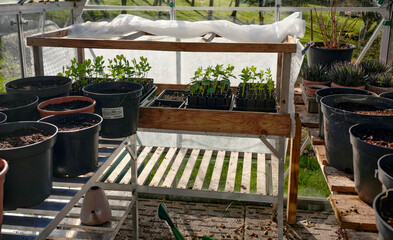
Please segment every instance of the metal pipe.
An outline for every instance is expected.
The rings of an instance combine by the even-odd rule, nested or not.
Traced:
[[[24,44],[24,36],[22,22],[22,16],[21,18],[22,13],[21,12],[16,15],[16,19],[18,31],[19,52],[20,56],[21,68],[21,72],[22,78],[25,78],[27,76],[26,69],[25,47]]]
[[[386,19],[382,19],[382,20],[379,24],[375,30],[367,43],[359,55],[356,61],[355,60],[355,64],[359,64],[361,62],[365,55],[368,51],[382,29],[383,23],[385,20]]]

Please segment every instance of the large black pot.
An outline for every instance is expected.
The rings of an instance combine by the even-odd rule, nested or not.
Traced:
[[[315,42],[314,46],[310,47],[307,54],[307,60],[308,66],[317,65],[321,65],[330,66],[332,63],[337,62],[341,62],[345,61],[347,62],[351,62],[353,51],[356,47],[354,45],[350,44],[345,44],[346,48],[337,49],[323,48],[324,45],[323,42]]]
[[[385,98],[392,99],[393,101],[393,92],[384,92],[386,93],[382,93],[378,96]]]
[[[316,100],[318,104],[319,122],[319,134],[320,138],[324,138],[323,116],[321,110],[321,105],[320,101],[322,97],[333,95],[342,94],[349,94],[368,95],[376,95],[366,90],[355,89],[349,88],[323,88],[325,89],[320,89],[316,91]]]
[[[7,120],[7,115],[2,112],[0,112],[0,124],[6,122]]]
[[[382,190],[385,191],[388,189],[392,189],[393,187],[393,154],[388,154],[383,156],[379,159],[377,163],[378,167],[378,178],[382,184]]]
[[[128,136],[134,134],[137,130],[139,107],[140,98],[142,93],[142,85],[136,83],[126,82],[106,82],[102,83],[98,83],[86,86],[83,89],[84,95],[88,97],[93,98],[96,102],[95,112],[103,117],[103,120],[100,133],[101,136],[107,138],[119,138]]]
[[[353,171],[352,147],[350,143],[349,128],[353,125],[360,123],[372,123],[377,125],[389,122],[393,122],[393,116],[385,116],[369,115],[356,113],[352,110],[350,111],[337,108],[337,105],[345,103],[356,104],[362,106],[367,106],[370,110],[381,109],[388,109],[393,108],[393,101],[388,99],[365,95],[342,94],[323,97],[321,100],[321,110],[323,114],[324,122],[324,132],[326,151],[327,160],[329,164],[337,169],[352,173]]]
[[[38,97],[33,95],[16,93],[17,94],[0,94],[0,103],[1,111],[7,115],[7,122],[24,121],[34,121],[38,119],[39,114],[37,110],[38,101]]]
[[[66,77],[54,76],[38,76],[36,77],[32,77],[19,79],[11,81],[5,84],[5,89],[8,94],[19,93],[27,93],[33,95],[39,96],[39,102],[53,98],[57,97],[68,96],[71,86],[71,79]],[[26,87],[28,86],[32,86],[35,88]]]
[[[53,174],[57,177],[73,177],[87,173],[95,170],[96,168],[98,157],[98,146],[99,132],[101,125],[102,117],[96,114],[90,113],[72,113],[66,114],[52,115],[41,119],[40,121],[50,123],[56,125],[59,129],[57,136],[57,141],[53,150]],[[62,126],[69,126],[70,123],[80,124],[85,123],[89,123],[89,125],[82,129],[72,130],[62,130]]]
[[[24,146],[5,149],[0,149],[0,157],[8,161],[9,167],[4,187],[4,209],[10,210],[22,207],[30,207],[39,204],[49,196],[52,188],[52,149],[56,141],[57,131],[57,127],[51,124],[39,122],[14,122],[10,123],[5,123],[0,125],[0,137],[18,130],[28,127],[33,127],[37,129],[44,130],[50,134],[49,138],[40,142]]]
[[[361,139],[365,135],[369,135],[373,136],[375,140],[383,140],[382,136],[388,136],[393,137],[393,127],[392,122],[386,122],[386,125],[370,123],[368,124],[358,124],[351,127],[349,131],[350,133],[350,140],[352,145],[353,155],[355,190],[358,192],[359,198],[371,206],[373,200],[382,190],[381,182],[375,177],[375,170],[378,168],[377,163],[380,158],[385,155],[393,152],[393,148],[383,147],[369,143]]]
[[[393,216],[393,191],[391,190],[389,191],[380,193],[374,200],[373,203],[373,208],[375,213],[376,219],[376,225],[379,232],[379,240],[389,240],[393,239],[393,228],[387,221],[388,217],[392,218]],[[385,217],[386,213],[388,213],[387,216],[386,215]]]

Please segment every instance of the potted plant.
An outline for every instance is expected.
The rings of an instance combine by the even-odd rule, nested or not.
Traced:
[[[303,65],[301,70],[300,73],[302,77],[302,81],[303,85],[309,96],[314,96],[317,89],[324,88],[322,87],[316,87],[319,86],[330,86],[330,80],[329,80],[327,75],[328,69],[326,66],[322,65],[313,65],[311,66]]]
[[[376,219],[376,225],[378,229],[379,233],[379,238],[377,239],[385,240],[389,239],[393,239],[393,227],[391,223],[393,218],[393,190],[391,189],[390,189],[385,192],[380,193],[374,200],[373,203],[373,208],[375,213]]]
[[[360,66],[352,65],[346,62],[335,62],[331,67],[328,73],[328,78],[332,81],[331,86],[337,88],[349,88],[360,89],[364,90],[366,84],[365,79],[366,81],[366,76],[363,70]]]
[[[230,108],[232,96],[232,90],[230,87],[230,78],[236,78],[232,73],[235,68],[229,64],[226,68],[222,65],[218,64],[214,67],[210,66],[204,69],[200,67],[195,71],[194,76],[191,83],[185,88],[188,93],[187,102],[187,107],[192,108],[197,108],[218,109],[227,110]]]
[[[0,159],[0,231],[1,233],[1,229],[3,220],[3,206],[4,190],[5,176],[9,169],[7,161],[1,158]]]
[[[96,101],[96,105],[95,112],[104,118],[101,127],[100,136],[107,138],[117,138],[129,136],[135,133],[137,128],[139,108],[140,99],[142,92],[142,85],[136,83],[126,82],[105,82],[101,83],[97,83],[86,86],[83,89],[84,95],[93,99]]]
[[[99,132],[102,120],[102,117],[94,113],[76,112],[75,113],[52,115],[41,119],[38,121],[50,123],[58,127],[57,141],[53,149],[53,174],[57,177],[73,177],[94,171],[96,168],[98,157],[98,146]]]
[[[327,160],[330,165],[340,170],[352,173],[353,171],[353,162],[352,147],[350,142],[349,129],[352,125],[363,123],[372,123],[377,126],[387,122],[393,122],[393,115],[390,110],[393,109],[393,101],[388,99],[366,95],[344,94],[340,94],[323,97],[321,100],[321,110],[323,114],[324,122],[324,132]],[[380,112],[387,114],[383,116]]]
[[[393,92],[393,74],[389,72],[385,72],[387,73],[379,73],[371,74],[368,76],[368,80],[366,85],[368,90],[374,92],[374,93],[379,94],[386,92]]]
[[[54,98],[40,103],[37,107],[41,117],[46,117],[51,115],[64,114],[79,112],[93,113],[96,102],[95,100],[87,97],[81,96],[68,96],[66,97]]]
[[[5,89],[8,94],[21,93],[27,94],[34,95],[39,97],[39,102],[55,97],[68,96],[70,91],[71,83],[71,79],[66,77],[54,76],[38,76],[36,77],[24,78],[11,81],[5,84]]]
[[[0,124],[0,157],[8,160],[9,169],[4,187],[4,209],[11,210],[21,207],[30,207],[39,204],[50,195],[52,188],[52,149],[55,143],[58,130],[56,126],[48,123],[27,121],[21,122],[13,122]]]
[[[19,93],[12,94],[0,94],[0,111],[7,115],[7,122],[24,121],[29,121],[36,120],[40,117],[37,110],[38,98],[39,97],[31,95]]]
[[[342,61],[351,62],[353,51],[356,47],[354,45],[346,43],[348,37],[348,33],[350,33],[356,24],[358,19],[354,20],[351,20],[351,15],[347,14],[344,21],[340,16],[340,13],[336,11],[338,0],[331,0],[330,3],[331,7],[330,12],[328,12],[326,18],[322,12],[318,13],[315,8],[316,21],[320,31],[322,42],[317,42],[308,50],[307,59],[308,66],[317,65],[323,65],[330,66],[333,62]],[[313,25],[312,17],[311,19],[311,25]]]
[[[241,72],[240,77],[242,81],[239,85],[237,89],[236,100],[236,109],[240,110],[253,111],[276,112],[276,106],[274,84],[270,68],[258,72],[255,66],[243,68]]]
[[[378,167],[377,163],[380,158],[385,155],[393,152],[393,128],[390,123],[392,119],[387,118],[386,123],[377,125],[373,123],[363,124],[358,124],[353,126],[349,129],[350,137],[350,141],[352,145],[353,155],[354,174],[355,188],[358,193],[360,199],[370,205],[371,205],[373,200],[382,190],[381,182],[375,177],[375,171]],[[392,111],[392,117],[393,115],[393,109]]]

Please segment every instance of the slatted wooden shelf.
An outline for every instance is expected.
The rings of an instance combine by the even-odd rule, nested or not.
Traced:
[[[3,239],[35,239],[38,234],[49,224],[68,202],[80,189],[89,179],[93,173],[88,173],[90,174],[83,175],[73,178],[65,179],[67,178],[53,178],[53,188],[50,196],[45,201],[38,205],[30,208],[19,208],[15,210],[4,212],[4,216],[1,234]],[[97,169],[101,166],[121,142],[120,140],[112,140],[100,139],[99,144],[99,156]],[[69,214],[70,218],[79,219],[78,211],[74,211]]]
[[[312,145],[324,145],[325,143],[325,141],[319,137],[319,128],[307,128],[307,133],[310,139]]]

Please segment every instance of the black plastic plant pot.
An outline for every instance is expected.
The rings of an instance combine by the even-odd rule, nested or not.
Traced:
[[[231,95],[227,96],[223,95],[215,96],[193,96],[189,95],[187,99],[187,107],[189,108],[210,109],[225,110],[229,110],[231,105],[231,101],[232,99]]]
[[[393,108],[393,100],[386,99],[378,97],[364,95],[344,94],[323,97],[321,100],[321,110],[323,114],[324,122],[324,132],[326,151],[327,160],[330,165],[338,169],[351,173],[353,172],[353,162],[352,147],[350,142],[349,129],[352,125],[364,123],[372,123],[378,125],[389,122],[393,122],[393,115],[386,116],[355,113],[359,110],[369,110],[373,111]],[[343,110],[343,106],[351,108],[349,109]]]
[[[157,99],[161,100],[170,101],[184,102],[187,97],[186,91],[184,90],[183,90],[166,89],[162,91],[157,98]],[[173,99],[169,96],[173,96],[177,99]]]
[[[52,176],[53,178],[52,165],[53,147],[56,141],[58,127],[48,123],[27,121],[25,122],[19,122],[5,123],[0,125],[0,138],[3,140],[7,136],[15,134],[15,132],[33,128],[48,133],[48,138],[42,141],[19,147],[5,148],[0,148],[0,157],[7,160],[9,168],[4,186],[4,210],[11,210],[22,207],[30,207],[38,204],[45,200],[50,194],[52,187]]]
[[[392,99],[393,101],[393,92],[384,92],[386,93],[382,93],[378,96],[385,98]]]
[[[152,78],[130,78],[128,79],[124,79],[124,81],[129,82],[133,82],[139,84],[141,84],[143,88],[142,90],[142,94],[140,98],[142,102],[145,99],[150,92],[154,85],[154,79]],[[128,81],[129,80],[131,81]]]
[[[142,85],[136,83],[126,82],[106,82],[102,83],[98,83],[86,86],[83,89],[84,95],[88,97],[93,98],[96,102],[95,112],[104,118],[101,126],[100,136],[107,138],[119,138],[129,136],[135,133],[137,129],[140,98],[142,93]]]
[[[7,115],[1,112],[0,113],[0,124],[6,122],[7,120]]]
[[[308,66],[318,65],[322,65],[329,66],[335,62],[341,62],[345,61],[347,62],[351,62],[353,51],[356,47],[354,45],[350,44],[344,44],[348,47],[344,48],[336,49],[326,48],[322,47],[324,46],[323,42],[316,42],[314,46],[310,47],[307,53],[307,62]]]
[[[379,232],[379,240],[388,240],[393,239],[393,227],[392,225],[388,223],[388,220],[393,217],[393,191],[392,189],[385,192],[380,193],[374,200],[373,203],[373,208],[375,213],[376,219],[376,225]]]
[[[37,76],[39,77],[34,77],[18,79],[7,83],[5,85],[6,92],[9,94],[22,93],[34,95],[39,97],[39,102],[41,102],[53,98],[57,97],[68,96],[71,86],[71,79],[65,77],[55,76]]]
[[[0,111],[7,115],[7,122],[24,121],[35,121],[39,118],[39,114],[37,109],[38,101],[39,100],[37,96],[26,94],[14,93],[16,94],[4,94],[0,95]]]
[[[322,139],[324,138],[323,121],[323,116],[321,110],[321,105],[320,101],[322,97],[333,95],[342,94],[349,94],[368,95],[374,95],[374,94],[366,90],[355,89],[347,88],[327,88],[323,89],[320,89],[316,91],[316,100],[318,104],[319,124],[319,135]]]
[[[91,113],[72,113],[68,114],[52,115],[41,119],[40,122],[46,122],[57,126],[59,129],[57,136],[57,141],[53,149],[53,174],[57,177],[74,177],[94,171],[96,168],[98,157],[98,148],[99,132],[103,118],[101,116]],[[81,129],[69,129],[74,126],[81,126]]]
[[[370,143],[364,139],[364,136],[371,136],[373,141],[393,141],[393,126],[391,125],[392,121],[389,121],[385,125],[381,124],[375,124],[371,123],[367,124],[358,124],[353,126],[349,129],[350,135],[350,141],[352,145],[353,155],[355,190],[358,192],[359,198],[371,206],[373,200],[382,190],[381,182],[375,176],[375,170],[378,168],[377,163],[380,158],[385,155],[393,152],[393,148],[385,147]]]
[[[388,154],[383,156],[379,159],[377,163],[378,167],[378,178],[379,180],[382,184],[382,190],[385,191],[388,189],[392,189],[393,187],[393,154]]]

